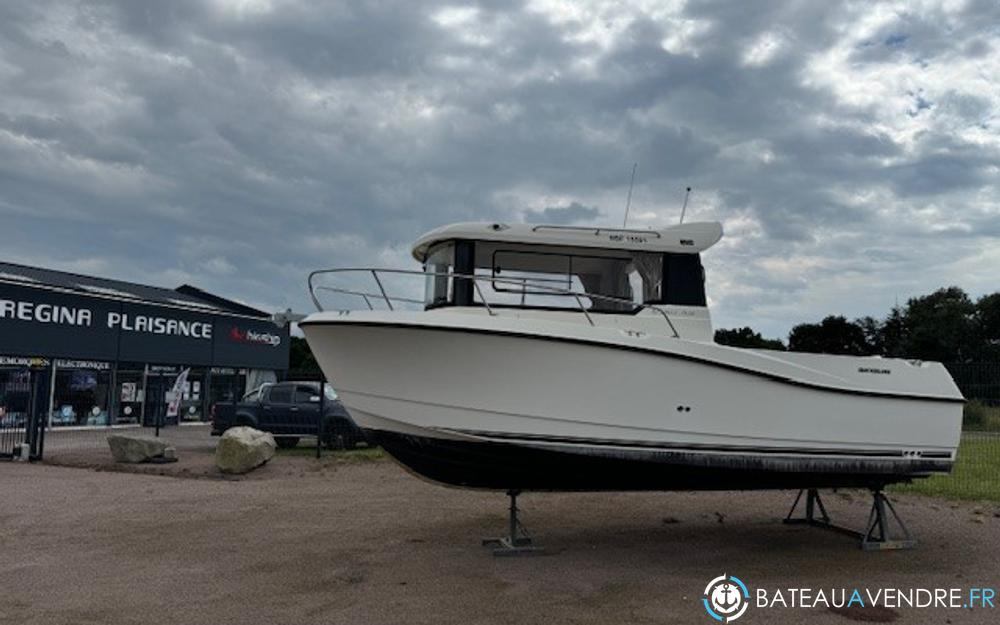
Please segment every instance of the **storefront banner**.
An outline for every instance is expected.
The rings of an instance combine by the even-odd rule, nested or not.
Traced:
[[[193,310],[103,298],[0,282],[0,353],[10,356],[60,357],[103,362],[132,362],[284,370],[288,367],[290,337],[288,327],[278,327],[268,320],[206,313]]]

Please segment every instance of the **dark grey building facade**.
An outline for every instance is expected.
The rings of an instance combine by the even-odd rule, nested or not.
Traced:
[[[289,365],[289,328],[275,326],[269,314],[190,286],[168,289],[0,262],[0,427],[16,427],[41,414],[48,428],[87,427],[208,420],[211,403],[239,398],[249,388],[280,378]],[[181,391],[174,396],[175,384]]]

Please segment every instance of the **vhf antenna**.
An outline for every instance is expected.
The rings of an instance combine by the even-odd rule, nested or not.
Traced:
[[[682,208],[682,212],[680,216],[680,223],[683,224],[684,219],[688,202],[692,189],[691,187],[687,187],[684,202]]]
[[[630,185],[627,197],[627,200],[625,210],[625,214],[623,222],[623,229],[626,228],[627,224],[633,189],[637,163],[634,163],[632,168]]]

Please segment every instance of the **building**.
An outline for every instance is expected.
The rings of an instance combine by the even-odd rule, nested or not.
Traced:
[[[263,382],[277,380],[289,366],[289,328],[276,326],[266,313],[186,285],[173,290],[0,262],[0,427],[19,427],[43,417],[42,423],[51,428],[168,423],[207,420],[211,403],[234,399]],[[183,372],[187,373],[180,398],[175,398],[171,391]]]

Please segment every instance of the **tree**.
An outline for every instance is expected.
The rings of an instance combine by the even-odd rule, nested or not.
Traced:
[[[906,357],[943,362],[962,362],[977,355],[981,348],[977,307],[960,287],[941,288],[930,295],[909,299],[904,316],[906,335],[904,352]]]
[[[779,350],[784,351],[785,347],[781,340],[775,339],[766,339],[758,332],[756,332],[749,327],[743,327],[732,329],[720,329],[715,331],[714,338],[715,342],[719,344],[735,347]]]
[[[872,346],[868,344],[864,330],[858,324],[848,321],[844,316],[828,316],[818,324],[801,324],[794,327],[789,334],[789,351],[850,355],[870,355],[873,351]]]
[[[318,364],[307,342],[304,338],[291,336],[289,370],[301,374],[306,373],[319,375],[320,371]]]
[[[894,306],[887,317],[880,325],[880,334],[878,342],[879,354],[886,357],[897,358],[905,357],[906,343],[908,335],[904,311],[898,306]]]
[[[876,318],[869,316],[861,317],[852,322],[859,327],[863,333],[864,339],[870,354],[883,354],[885,347],[884,323]]]
[[[1000,345],[1000,292],[982,296],[976,303],[976,315],[980,332],[983,339],[988,343],[995,345]]]

